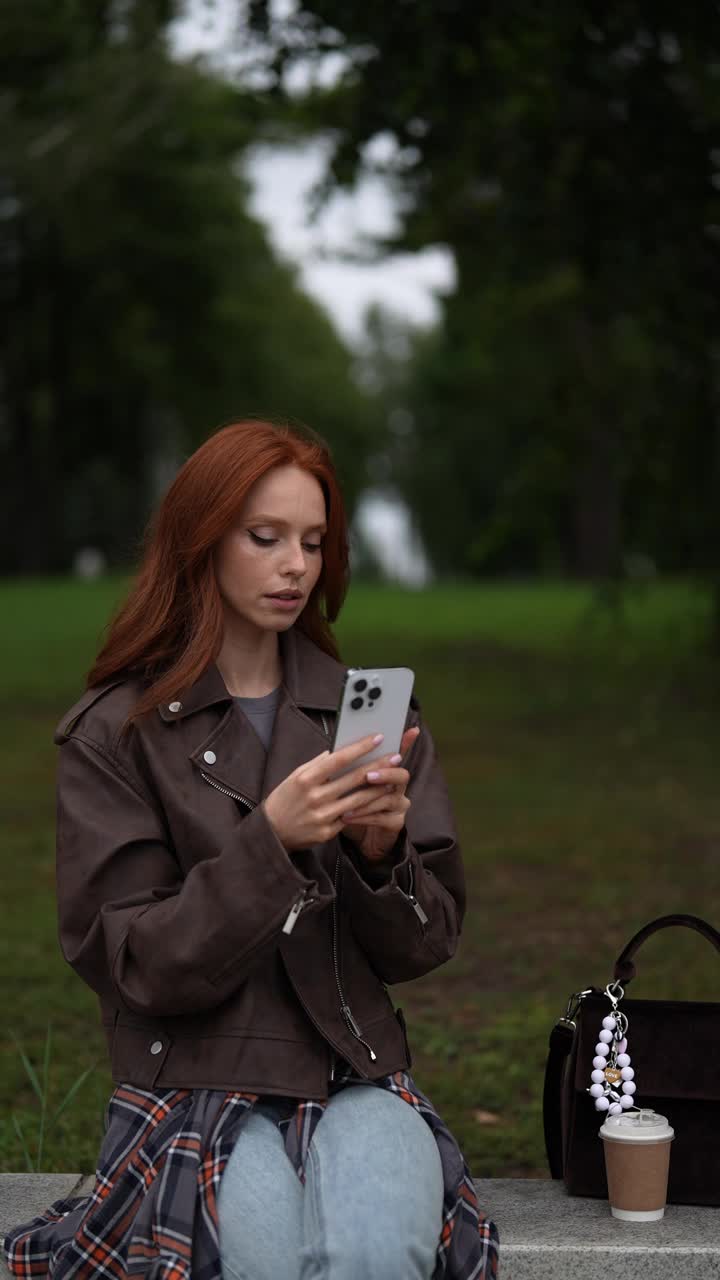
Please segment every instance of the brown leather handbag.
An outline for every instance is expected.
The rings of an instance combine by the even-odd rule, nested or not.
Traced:
[[[570,996],[565,1014],[551,1031],[546,1068],[543,1105],[546,1152],[552,1178],[564,1179],[569,1195],[608,1197],[602,1146],[598,1133],[602,1118],[588,1092],[593,1060],[603,1018],[614,1011],[608,992],[620,1001],[617,1008],[628,1017],[627,1046],[636,1075],[638,1105],[654,1109],[668,1118],[676,1133],[671,1150],[668,1204],[720,1205],[720,1003],[624,999],[625,990],[636,974],[633,958],[644,941],[653,933],[672,926],[686,926],[699,932],[720,954],[720,933],[701,918],[688,915],[667,915],[645,925],[630,940],[614,965],[614,980],[605,990],[591,986]],[[718,989],[720,993],[720,968],[718,964]]]

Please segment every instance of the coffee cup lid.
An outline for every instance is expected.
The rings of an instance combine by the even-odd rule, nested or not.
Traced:
[[[632,1109],[613,1116],[608,1116],[599,1131],[599,1135],[605,1140],[638,1142],[645,1141],[654,1142],[674,1138],[674,1131],[666,1117],[649,1109]]]

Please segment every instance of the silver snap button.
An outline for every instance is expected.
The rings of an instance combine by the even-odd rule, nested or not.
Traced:
[[[179,712],[182,708],[182,703],[179,701],[174,701],[169,704],[168,710],[174,713]]]
[[[216,754],[211,750],[207,750],[204,754],[203,758],[206,763],[210,764],[214,764],[216,761]]]
[[[150,1048],[150,1052],[154,1055],[156,1055],[162,1051],[163,1046],[162,1042],[158,1040],[153,1043]]]

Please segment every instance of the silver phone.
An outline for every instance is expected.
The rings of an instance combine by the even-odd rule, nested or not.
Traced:
[[[331,751],[335,751],[354,742],[369,734],[383,733],[384,741],[374,747],[336,776],[341,776],[362,764],[371,764],[375,759],[398,753],[405,727],[414,683],[414,671],[405,667],[351,669],[347,671],[339,703],[334,737]]]

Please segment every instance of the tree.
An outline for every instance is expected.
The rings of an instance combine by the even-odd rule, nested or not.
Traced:
[[[251,17],[273,49],[277,93],[294,62],[344,54],[346,72],[333,91],[312,90],[295,112],[333,132],[330,182],[351,183],[366,161],[368,143],[381,136],[394,142],[382,166],[403,197],[404,218],[399,243],[406,248],[443,241],[454,251],[460,282],[430,353],[421,349],[416,388],[416,464],[405,477],[439,556],[472,572],[508,561],[533,568],[557,558],[585,576],[617,575],[626,549],[639,545],[670,567],[710,568],[718,563],[718,429],[716,358],[720,302],[718,245],[720,9],[636,0],[546,6],[425,0],[386,6],[375,0],[309,0],[282,22],[272,21],[269,4],[256,0]],[[451,489],[456,535],[449,541],[436,508],[430,509],[426,481],[444,474]]]
[[[0,507],[0,571],[8,573],[67,568],[74,549],[90,541],[120,564],[132,558],[159,480],[215,425],[251,411],[308,420],[333,443],[352,501],[358,485],[346,458],[362,456],[372,435],[364,399],[352,379],[352,359],[323,312],[300,291],[293,270],[275,259],[263,231],[246,211],[248,193],[238,165],[245,147],[255,138],[263,109],[253,97],[194,65],[176,65],[165,50],[166,27],[176,8],[169,3],[97,4],[96,0],[38,1],[31,6],[10,2],[0,9],[0,54],[6,90],[0,115],[0,206],[4,266],[0,299],[8,324],[0,348],[0,468],[4,497]]]

